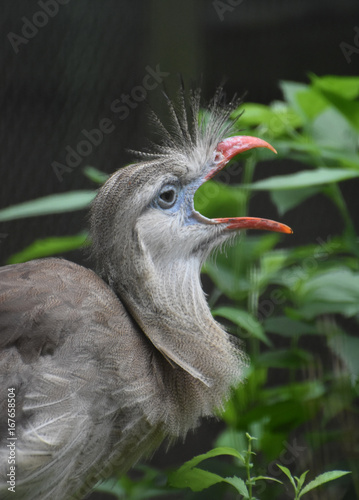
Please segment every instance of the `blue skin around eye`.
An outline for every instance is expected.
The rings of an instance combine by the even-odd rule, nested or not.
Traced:
[[[174,214],[182,210],[184,212],[185,216],[184,224],[187,225],[198,224],[199,222],[193,215],[194,207],[193,202],[193,198],[196,191],[202,183],[204,181],[196,179],[196,180],[184,186],[179,187],[177,194],[177,199],[175,203],[172,207],[168,208],[163,208],[158,205],[157,199],[154,201],[153,206],[158,209],[168,214]],[[167,187],[171,188],[170,183]]]

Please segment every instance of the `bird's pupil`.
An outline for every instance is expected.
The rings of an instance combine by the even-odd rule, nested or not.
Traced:
[[[156,202],[159,207],[163,209],[169,209],[173,207],[177,199],[177,193],[178,193],[177,189],[178,188],[171,185],[167,185],[162,187],[162,191],[160,191],[158,195],[157,202]]]
[[[160,196],[162,200],[168,203],[172,202],[174,198],[174,192],[173,190],[169,190],[169,191],[162,192]]]

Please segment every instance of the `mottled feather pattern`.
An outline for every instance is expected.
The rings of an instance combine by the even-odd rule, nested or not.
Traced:
[[[143,429],[149,427],[139,406],[153,394],[155,385],[150,383],[147,375],[150,371],[150,355],[146,358],[140,333],[129,319],[117,297],[94,273],[69,262],[55,259],[46,259],[16,266],[18,273],[14,273],[13,266],[2,268],[0,274],[1,284],[6,283],[7,270],[13,287],[24,286],[21,276],[24,271],[31,271],[30,288],[37,282],[36,301],[44,297],[43,305],[47,305],[45,284],[50,283],[54,293],[66,283],[67,299],[78,303],[79,308],[73,310],[74,314],[66,319],[63,303],[46,312],[47,323],[43,329],[42,345],[36,343],[24,357],[24,351],[28,351],[30,345],[11,340],[2,352],[0,368],[1,401],[7,400],[7,387],[15,387],[17,402],[16,410],[17,436],[17,499],[53,498],[53,492],[45,495],[40,488],[47,488],[53,483],[56,498],[71,498],[82,485],[85,477],[91,477],[91,461],[94,468],[92,474],[101,471],[116,441],[114,457],[123,453],[121,443],[134,433],[133,441],[141,431],[144,440]],[[7,467],[7,449],[1,448],[2,478]],[[43,348],[50,338],[57,351],[49,356]],[[31,301],[25,300],[21,305],[25,318],[31,311]],[[108,318],[107,328],[95,317],[107,310]],[[2,307],[6,310],[7,298],[13,301],[13,294],[0,294]],[[127,456],[140,456],[143,451],[132,446],[131,452],[126,452]],[[27,323],[26,319],[22,326],[24,336],[28,338]],[[13,497],[3,487],[1,498]],[[11,371],[5,368],[6,359],[11,359]],[[1,321],[1,338],[4,339],[4,323]],[[133,422],[131,429],[122,424],[129,421]],[[153,434],[160,433],[157,428],[146,431]],[[25,395],[21,388],[26,384],[29,386]],[[2,439],[6,438],[6,429],[2,429]],[[69,334],[62,340],[64,329]],[[46,282],[41,279],[45,272],[47,276]],[[27,486],[29,481],[34,492]],[[81,338],[86,331],[86,339]],[[75,470],[78,478],[73,477]]]

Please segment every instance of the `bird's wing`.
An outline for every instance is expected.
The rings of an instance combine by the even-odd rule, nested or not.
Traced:
[[[62,259],[43,259],[22,264],[0,268],[0,406],[0,438],[2,442],[0,449],[0,473],[2,482],[9,471],[7,462],[9,437],[16,437],[17,497],[30,500],[37,498],[69,498],[74,493],[75,483],[69,491],[70,478],[79,484],[83,482],[87,470],[104,454],[110,454],[109,443],[113,439],[111,426],[117,406],[111,394],[116,391],[121,395],[121,384],[128,386],[128,375],[134,368],[133,347],[130,340],[137,332],[121,303],[107,285],[92,271]],[[14,393],[16,402],[15,435],[10,436],[7,417],[9,393]],[[1,498],[12,498],[4,483],[0,486]],[[121,378],[119,367],[121,361],[123,374]]]

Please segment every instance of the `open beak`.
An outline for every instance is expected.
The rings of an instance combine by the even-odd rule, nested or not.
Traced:
[[[216,150],[215,167],[206,175],[205,180],[212,179],[235,155],[254,148],[266,147],[276,153],[276,150],[264,140],[255,137],[247,136],[235,136],[226,139],[218,144]],[[286,225],[271,220],[252,217],[232,217],[228,218],[223,218],[211,219],[215,223],[226,224],[226,229],[230,230],[247,229],[253,229],[280,232],[289,234],[293,233],[292,229]]]

